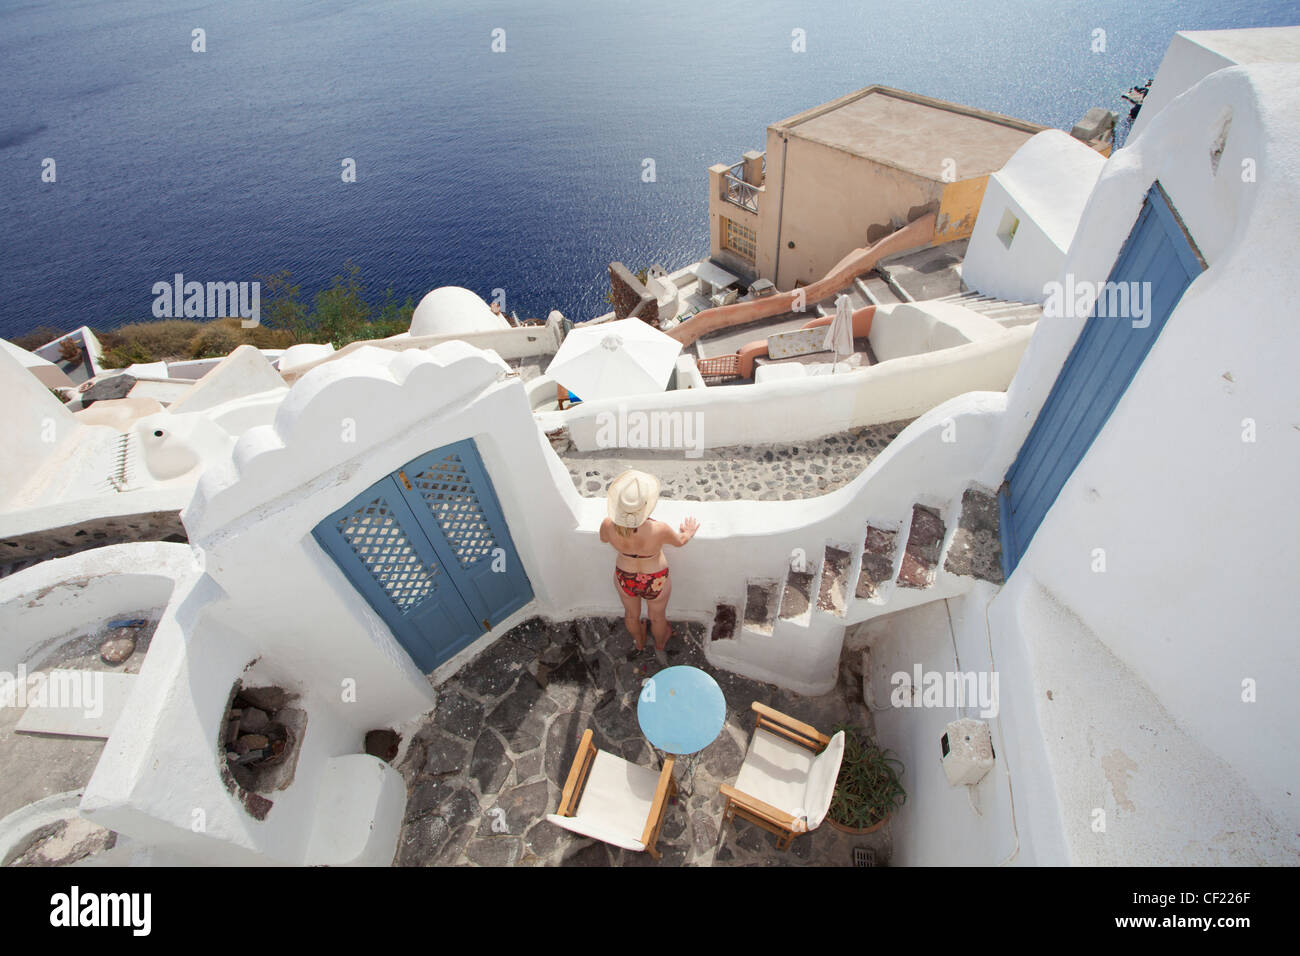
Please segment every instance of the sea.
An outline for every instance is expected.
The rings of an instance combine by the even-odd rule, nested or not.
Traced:
[[[522,318],[545,317],[552,308],[579,322],[607,312],[608,262],[676,269],[708,254],[707,167],[764,147],[767,125],[869,84],[884,84],[1068,130],[1093,105],[1128,113],[1120,94],[1153,76],[1175,30],[1300,24],[1300,3],[1235,0],[708,0],[215,0],[5,0],[0,3],[0,336],[11,338],[41,325],[106,329],[151,318],[155,284],[182,273],[187,281],[241,282],[287,270],[307,300],[354,263],[372,302],[389,289],[399,301],[447,284],[467,287],[487,299],[501,289],[507,309]]]

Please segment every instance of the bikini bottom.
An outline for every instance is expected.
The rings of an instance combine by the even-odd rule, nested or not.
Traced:
[[[618,584],[628,596],[653,600],[657,599],[661,594],[668,579],[668,567],[652,573],[630,572],[615,567],[615,573]]]

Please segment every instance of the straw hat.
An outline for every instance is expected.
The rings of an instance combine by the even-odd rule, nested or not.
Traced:
[[[608,493],[608,515],[616,525],[631,528],[639,527],[648,517],[657,503],[660,490],[660,482],[655,476],[630,468],[610,482]]]

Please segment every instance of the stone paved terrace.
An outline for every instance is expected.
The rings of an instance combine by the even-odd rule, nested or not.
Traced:
[[[734,783],[753,728],[752,702],[758,700],[828,732],[841,720],[873,730],[871,715],[861,699],[861,660],[846,653],[837,690],[812,699],[710,667],[702,654],[705,625],[675,621],[668,664],[698,666],[713,675],[726,695],[727,715],[723,732],[701,755],[690,796],[683,793],[667,807],[659,845],[661,861],[585,838],[545,821],[545,814],[555,811],[581,735],[590,726],[597,746],[648,767],[656,766],[654,754],[639,730],[635,709],[642,682],[660,669],[651,651],[637,655],[622,620],[590,619],[552,624],[534,618],[509,632],[439,688],[437,707],[429,716],[403,728],[404,739],[395,763],[409,785],[407,810],[396,859],[397,865],[566,866],[851,866],[855,847],[867,847],[875,866],[888,863],[891,822],[872,835],[849,835],[825,823],[818,830],[796,837],[790,850],[775,850],[775,836],[742,820],[727,824],[719,834],[723,805],[719,784]]]
[[[821,496],[852,482],[912,420],[904,420],[860,428],[815,440],[798,443],[723,447],[705,450],[700,458],[685,458],[681,450],[663,451],[620,449],[620,457],[611,457],[610,452],[564,452],[560,454],[579,493],[587,497],[604,497],[610,481],[627,468],[637,468],[656,475],[662,482],[661,498],[694,501],[737,500],[790,500]]]

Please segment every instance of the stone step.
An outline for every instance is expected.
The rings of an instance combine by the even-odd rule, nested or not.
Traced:
[[[863,286],[864,290],[876,304],[885,305],[898,303],[903,301],[883,278],[874,273],[856,281]]]
[[[791,569],[786,576],[780,607],[780,619],[788,621],[805,621],[810,618],[814,575],[812,571],[798,571]]]
[[[736,630],[737,612],[734,606],[722,603],[716,605],[715,617],[710,637],[711,641],[727,640],[734,638]]]
[[[855,597],[868,600],[874,599],[879,593],[880,586],[892,579],[899,533],[869,525],[866,534],[861,566],[855,591]]]
[[[771,634],[775,623],[780,592],[779,581],[747,581],[747,591],[744,614],[744,627],[765,634]]]
[[[936,509],[914,504],[910,529],[897,582],[902,587],[922,589],[930,587],[933,583],[946,528]]]
[[[833,316],[835,312],[835,304],[839,294],[844,294],[848,296],[852,310],[856,311],[873,303],[870,297],[854,283],[841,293],[837,293],[817,303],[816,311],[824,316]]]
[[[822,569],[818,599],[818,609],[843,617],[847,607],[847,585],[852,555],[848,551],[827,545]]]
[[[1003,583],[999,528],[999,505],[996,496],[992,493],[975,488],[967,488],[963,495],[958,525],[944,562],[945,571],[998,584]]]

